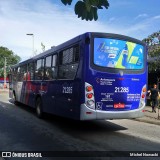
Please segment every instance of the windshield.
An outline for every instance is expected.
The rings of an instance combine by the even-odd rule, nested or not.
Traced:
[[[114,39],[104,38],[94,38],[94,64],[98,66],[105,67],[123,69],[127,69],[138,70],[143,69],[144,65],[144,52],[143,47],[142,45],[127,41],[123,40]]]

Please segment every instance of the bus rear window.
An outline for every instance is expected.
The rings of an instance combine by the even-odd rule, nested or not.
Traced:
[[[105,67],[121,69],[126,69],[139,70],[143,69],[144,65],[144,50],[142,45],[127,41],[123,40],[114,39],[104,38],[94,38],[94,64],[101,67]]]

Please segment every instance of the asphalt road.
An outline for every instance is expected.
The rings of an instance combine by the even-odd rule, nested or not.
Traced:
[[[49,115],[46,115],[44,120],[37,118],[34,110],[25,105],[15,106],[10,99],[9,101],[8,95],[3,93],[4,94],[0,94],[0,151],[54,151],[92,151],[88,153],[92,154],[90,155],[97,153],[94,151],[127,151],[134,152],[138,151],[142,152],[153,151],[153,152],[160,151],[160,126],[152,124],[130,120],[90,121],[86,121],[82,122]],[[103,158],[101,157],[96,158],[91,156],[91,158],[85,158],[88,159],[129,159],[129,157],[124,158],[108,157]],[[146,159],[146,157],[135,157],[135,159]],[[66,158],[60,158],[63,159],[76,159],[71,157]],[[54,157],[49,159],[58,159]],[[154,159],[160,159],[158,158],[151,158]],[[83,158],[76,158],[81,159]]]

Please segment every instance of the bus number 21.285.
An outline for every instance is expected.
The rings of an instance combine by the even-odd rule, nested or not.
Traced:
[[[63,87],[63,93],[65,93],[72,94],[72,87]]]
[[[129,87],[115,87],[115,92],[122,93],[128,93],[129,91]]]

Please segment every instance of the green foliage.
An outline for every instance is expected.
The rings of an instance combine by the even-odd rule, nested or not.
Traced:
[[[4,65],[5,61],[5,57],[6,59],[7,65],[6,63],[7,69],[7,74],[9,70],[9,66],[13,65],[19,62],[21,59],[18,55],[14,54],[11,50],[7,49],[9,48],[3,47],[1,45],[0,50],[0,77],[3,77],[4,75],[4,67],[5,63]]]
[[[81,18],[83,21],[84,19],[88,21],[88,20],[92,21],[94,18],[95,22],[98,18],[98,12],[97,14],[98,9],[103,9],[103,7],[107,9],[108,9],[109,5],[108,0],[85,0],[81,1],[79,0],[75,5],[75,14],[78,15],[78,18]],[[73,0],[61,0],[64,5],[71,5],[72,1]]]
[[[68,5],[66,4],[71,5],[72,1],[73,0],[61,0],[64,5]]]
[[[160,31],[156,32],[154,32],[154,33],[150,35],[146,38],[142,40],[144,42],[148,45],[146,46],[151,46],[155,45],[160,44]]]
[[[151,59],[153,60],[149,62],[149,72],[153,72],[158,71],[159,73],[160,59],[159,61],[160,55],[160,31],[156,32],[155,32],[147,37],[148,38],[146,38],[141,41],[145,42],[148,48],[148,54],[149,60]]]

